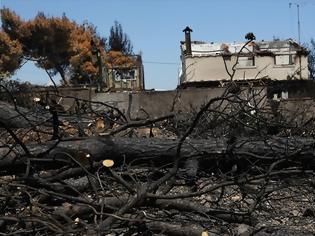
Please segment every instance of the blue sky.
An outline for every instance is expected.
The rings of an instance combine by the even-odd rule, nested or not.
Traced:
[[[174,89],[178,83],[178,75],[180,63],[180,53],[179,42],[185,38],[182,29],[187,25],[193,29],[192,40],[199,40],[213,42],[244,42],[244,35],[248,32],[253,32],[258,40],[271,40],[275,37],[282,39],[292,38],[297,40],[297,9],[295,4],[289,9],[289,2],[300,4],[301,37],[301,43],[308,43],[311,38],[315,38],[314,16],[315,12],[315,0],[202,0],[111,0],[0,0],[2,6],[8,7],[25,19],[33,18],[40,11],[50,16],[60,16],[64,13],[71,19],[79,23],[87,21],[95,25],[99,34],[106,37],[109,35],[109,30],[115,20],[119,21],[133,43],[135,53],[142,52],[144,64],[146,88],[164,89]],[[39,84],[44,84],[48,82],[48,77],[44,72],[27,63],[13,77]]]

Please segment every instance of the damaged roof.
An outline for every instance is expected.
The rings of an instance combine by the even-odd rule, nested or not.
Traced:
[[[288,40],[262,41],[256,41],[251,42],[243,48],[242,53],[268,54],[275,54],[292,53],[298,51],[307,54],[307,50],[292,39],[286,39]],[[216,56],[224,54],[236,54],[240,52],[245,43],[210,43],[199,41],[192,41],[191,45],[192,51],[192,56],[196,57],[209,56]],[[182,41],[181,44],[182,51],[184,52],[186,48],[185,42]]]

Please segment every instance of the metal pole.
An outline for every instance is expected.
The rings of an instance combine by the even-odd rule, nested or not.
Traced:
[[[298,41],[299,45],[301,43],[301,39],[300,34],[301,36],[300,25],[300,10],[299,12],[300,5],[296,3],[291,3],[290,1],[289,6],[290,9],[292,5],[296,5],[297,6],[297,10],[298,24]]]
[[[299,45],[301,44],[300,31],[300,17],[299,8],[299,4],[297,4],[298,21],[298,39]],[[299,69],[300,79],[302,79],[302,74],[301,59],[301,54],[299,54]]]
[[[299,8],[299,4],[297,4],[297,8],[298,18],[298,39],[299,45],[301,43],[300,34],[300,17]]]

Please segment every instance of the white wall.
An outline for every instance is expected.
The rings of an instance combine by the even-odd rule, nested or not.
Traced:
[[[237,67],[235,75],[233,79],[236,80],[248,80],[257,79],[261,78],[268,77],[273,80],[287,80],[289,76],[295,79],[308,79],[309,75],[307,63],[307,57],[302,55],[301,58],[301,78],[298,72],[299,72],[300,68],[300,61],[299,56],[293,54],[293,65],[285,65],[281,66],[275,65],[275,58],[272,56],[255,56],[255,66],[244,68],[239,68]],[[184,75],[186,71],[186,77],[184,77],[182,82],[212,81],[225,80],[229,80],[230,78],[225,68],[222,56],[212,56],[196,57],[186,56],[184,60],[186,65]],[[227,67],[232,74],[232,68],[236,61],[236,55],[233,55],[230,60],[226,60]]]

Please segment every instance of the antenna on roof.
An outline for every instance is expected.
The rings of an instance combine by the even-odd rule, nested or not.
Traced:
[[[291,3],[290,1],[289,6],[290,9],[292,5],[296,5],[297,6],[297,10],[298,24],[298,43],[300,44],[301,43],[300,36],[300,16],[299,9],[300,5],[296,3]]]

